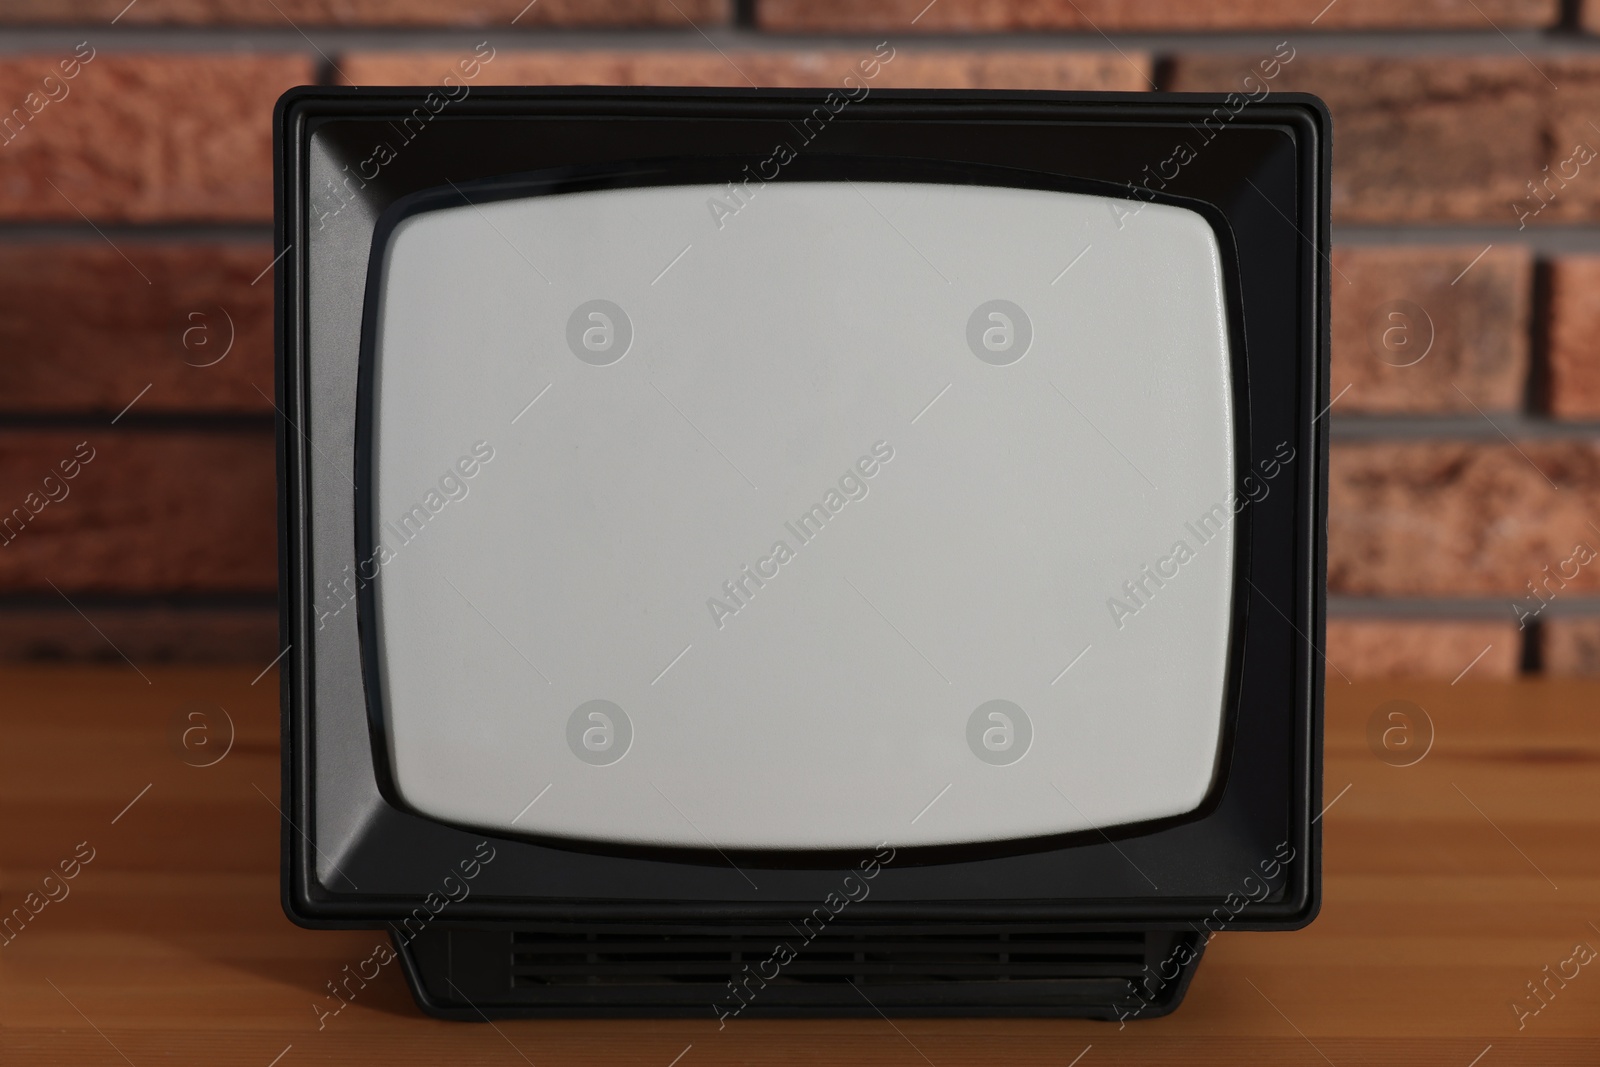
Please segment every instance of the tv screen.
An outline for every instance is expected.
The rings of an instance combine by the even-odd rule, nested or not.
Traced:
[[[280,361],[285,677],[285,908],[301,923],[387,926],[421,1005],[439,1014],[978,1012],[1148,1017],[1174,1008],[1211,932],[1303,926],[1316,913],[1326,377],[1327,115],[1313,99],[1284,96],[1237,109],[1218,96],[880,91],[835,109],[825,93],[790,91],[479,90],[436,113],[416,140],[391,144],[426,90],[295,90],[279,106]]]

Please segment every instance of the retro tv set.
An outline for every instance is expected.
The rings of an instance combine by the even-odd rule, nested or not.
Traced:
[[[875,90],[865,63],[843,90],[300,88],[276,112],[283,699],[282,902],[298,924],[387,929],[392,945],[354,983],[393,961],[426,1012],[463,1019],[644,1014],[703,1016],[981,1014],[1147,1019],[1174,1009],[1215,932],[1303,927],[1318,910],[1328,313],[1328,114],[1311,97]]]

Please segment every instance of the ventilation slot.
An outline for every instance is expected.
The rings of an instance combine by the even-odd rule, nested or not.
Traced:
[[[462,1017],[656,1014],[711,1015],[995,1014],[1117,1017],[1162,1015],[1171,1008],[1204,946],[1193,932],[1095,932],[1026,925],[852,923],[838,919],[818,930],[785,923],[671,925],[606,923],[520,924],[513,928],[430,925],[413,940],[396,939],[418,994],[437,1014]]]
[[[699,983],[720,986],[753,972],[769,985],[848,983],[860,985],[985,981],[1113,980],[1121,987],[1138,978],[1146,961],[1142,934],[1073,934],[914,936],[877,933],[824,933],[808,941],[794,931],[780,926],[761,936],[710,933],[643,936],[632,933],[594,933],[578,936],[557,932],[522,932],[512,935],[511,963],[513,987],[564,985]]]

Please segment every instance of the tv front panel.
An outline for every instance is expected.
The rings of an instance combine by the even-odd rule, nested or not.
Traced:
[[[296,89],[278,106],[278,379],[284,663],[283,904],[303,925],[386,927],[420,1005],[441,1016],[991,1013],[1148,1018],[1174,1009],[1212,932],[1304,926],[1318,902],[1327,378],[1328,116],[1312,97],[876,91],[852,99],[805,90],[476,89],[437,108],[427,89]]]

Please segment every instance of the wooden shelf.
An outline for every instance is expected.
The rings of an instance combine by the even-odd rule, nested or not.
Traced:
[[[1072,1064],[1114,1064],[1554,1065],[1600,1063],[1600,959],[1584,967],[1520,1025],[1512,1003],[1537,1006],[1527,990],[1586,943],[1600,950],[1600,684],[1553,680],[1513,683],[1331,683],[1327,719],[1324,907],[1318,921],[1295,934],[1221,933],[1211,946],[1186,1002],[1173,1017],[1130,1024],[991,1020],[736,1021],[720,1032],[708,1008],[706,1020],[450,1024],[421,1017],[391,964],[336,1015],[318,1018],[331,1002],[325,985],[370,955],[383,936],[374,931],[310,932],[285,920],[278,899],[278,711],[275,673],[250,684],[258,668],[165,669],[106,666],[0,670],[0,913],[10,913],[85,841],[95,857],[0,949],[0,1064],[231,1064],[288,1067],[310,1064],[634,1064],[691,1067],[717,1063]],[[1426,758],[1403,768],[1379,760],[1368,742],[1368,721],[1380,704],[1400,698],[1422,706],[1437,732]],[[236,727],[232,749],[213,766],[195,767],[223,751],[181,747],[182,729],[207,724],[217,747],[227,738],[217,707]],[[210,708],[208,723],[185,715]]]

